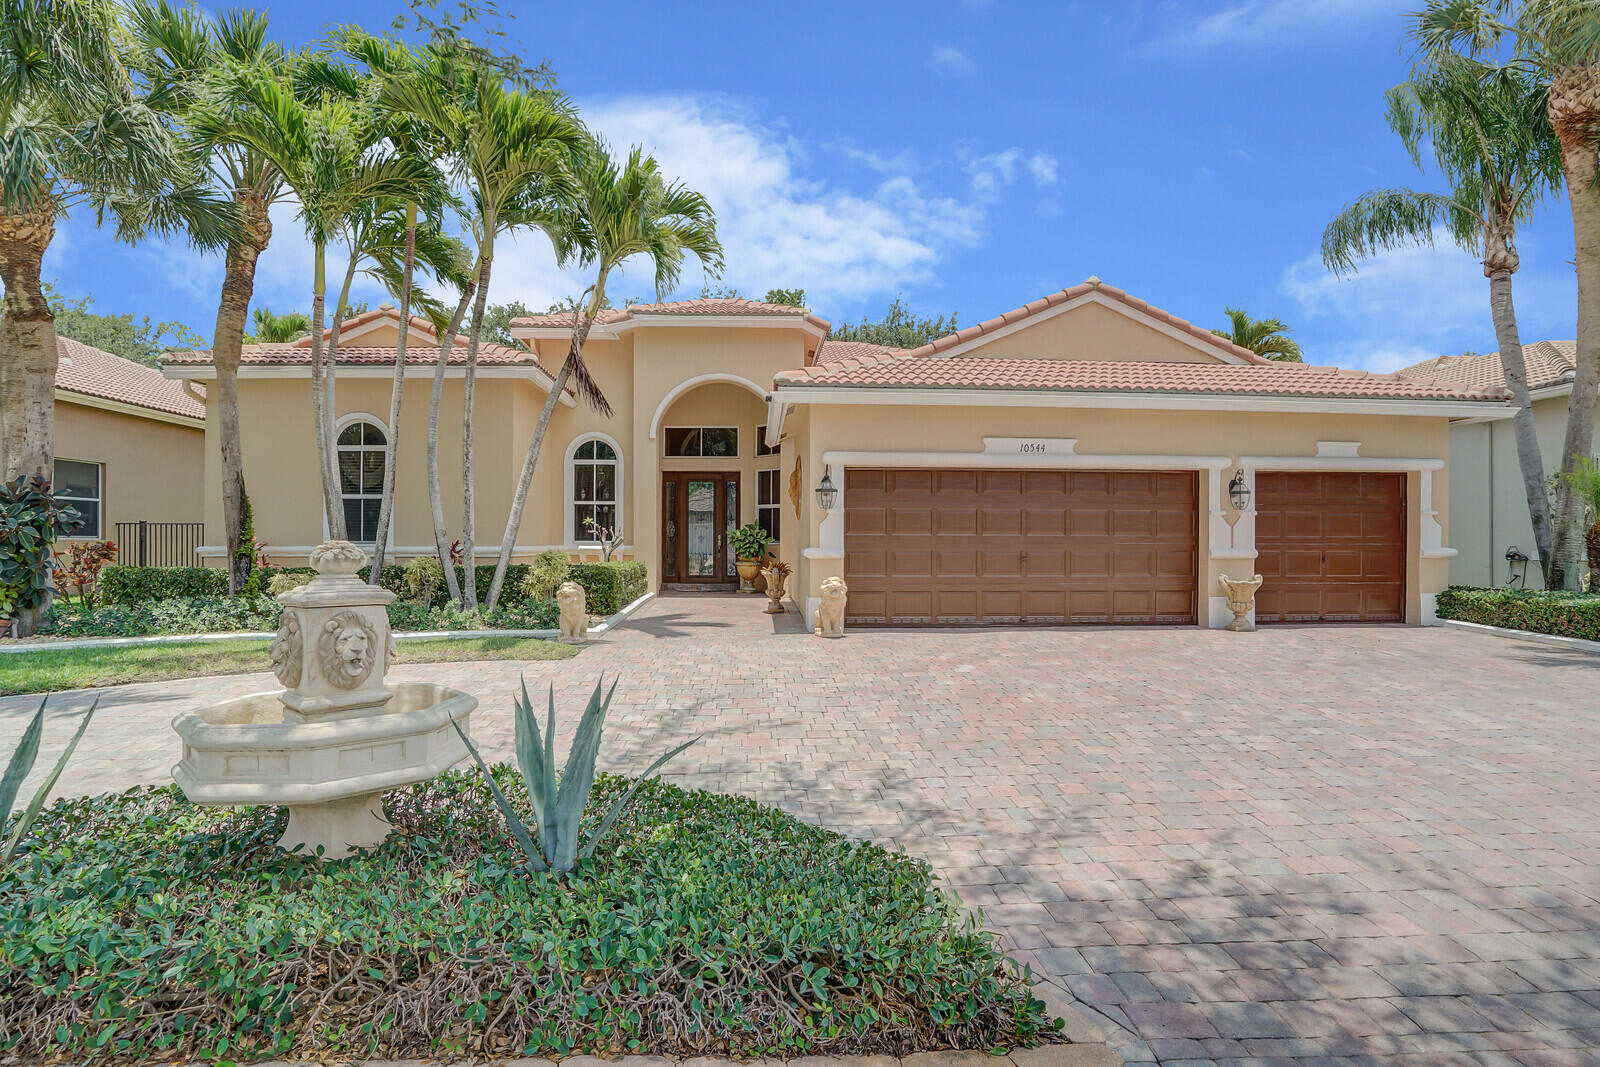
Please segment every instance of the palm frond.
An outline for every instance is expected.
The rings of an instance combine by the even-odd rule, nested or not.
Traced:
[[[1481,225],[1482,219],[1468,206],[1439,194],[1402,189],[1383,189],[1369,192],[1342,210],[1326,227],[1322,242],[1322,260],[1329,269],[1341,273],[1354,270],[1357,262],[1381,251],[1409,245],[1432,246],[1434,226],[1441,222],[1450,225],[1453,233],[1466,220]]]

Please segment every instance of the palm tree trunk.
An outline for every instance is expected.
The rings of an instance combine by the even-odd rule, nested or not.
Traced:
[[[459,604],[461,600],[460,584],[455,575],[445,523],[439,475],[439,423],[444,379],[449,358],[462,321],[476,291],[476,281],[469,280],[463,291],[445,336],[440,339],[439,352],[432,383],[426,443],[426,460],[431,516],[437,552],[451,601]]]
[[[1507,385],[1512,393],[1516,409],[1513,420],[1514,435],[1534,538],[1542,572],[1548,586],[1551,555],[1551,526],[1543,463],[1513,300],[1511,269],[1498,269],[1489,274],[1492,317]]]
[[[576,363],[580,360],[594,317],[586,308],[580,307],[576,313],[569,353],[561,366],[548,395],[530,441],[515,492],[486,604],[490,611],[496,606],[512,556],[533,474],[548,427]],[[570,518],[562,516],[563,525]]]
[[[336,431],[338,412],[336,401],[336,363],[343,319],[348,309],[349,295],[356,269],[356,257],[353,250],[335,307],[329,338],[325,366],[324,405],[324,432],[326,436],[322,452],[327,458],[327,470],[325,477],[331,486],[337,523],[330,523],[330,535],[337,539],[348,539],[349,533],[343,507],[342,476],[338,462]]]
[[[54,414],[54,387],[59,358],[52,314],[42,288],[42,258],[54,234],[54,217],[47,212],[23,216],[0,214],[0,278],[6,287],[0,321],[0,361],[5,362],[4,391],[0,404],[4,411],[4,474],[7,481],[20,475],[37,476],[53,482]],[[15,610],[13,636],[33,635],[50,605],[52,593],[47,589],[41,605]]]
[[[395,467],[402,409],[415,257],[415,243],[418,208],[413,200],[407,203],[402,284],[399,299],[399,324],[385,455],[384,476],[369,584],[379,585],[380,574],[385,562],[386,548],[394,498]]]
[[[476,585],[475,564],[474,408],[475,404],[475,375],[493,259],[492,235],[486,239],[480,255],[478,286],[463,378],[463,417],[462,494],[463,498],[462,547],[465,578],[461,604],[463,610],[470,611],[478,606]]]
[[[0,214],[0,279],[5,283],[3,351],[0,355],[7,365],[1,402],[5,411],[4,473],[7,480],[23,474],[53,480],[54,389],[58,355],[53,316],[42,288],[42,259],[54,235],[54,219],[48,212],[25,215]]]
[[[1561,136],[1567,190],[1574,224],[1578,297],[1575,368],[1562,453],[1562,472],[1573,472],[1578,461],[1591,455],[1597,394],[1600,390],[1600,188],[1597,184],[1596,144],[1591,136]],[[1567,479],[1560,480],[1557,490],[1549,584],[1552,588],[1578,589],[1582,564],[1583,502]]]
[[[222,483],[221,487],[230,594],[237,594],[248,578],[253,552],[241,554],[245,488],[238,394],[238,375],[256,264],[271,237],[271,222],[264,202],[247,194],[236,194],[235,199],[245,210],[246,235],[229,243],[213,341],[213,362],[216,374],[215,401],[217,406]]]
[[[325,520],[331,537],[338,538],[342,523],[342,511],[337,491],[337,483],[330,480],[329,473],[331,469],[327,434],[328,415],[325,395],[323,325],[325,316],[325,247],[320,244],[315,246],[314,287],[312,306],[312,345],[311,384],[314,424]]]

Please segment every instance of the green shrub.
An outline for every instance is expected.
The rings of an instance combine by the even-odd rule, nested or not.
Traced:
[[[297,570],[285,570],[274,574],[268,579],[266,585],[267,593],[275,598],[294,589],[308,584],[315,576],[315,572],[304,572]]]
[[[196,1061],[282,1059],[562,1057],[582,1052],[754,1057],[1009,1048],[1053,1039],[1055,1031],[1022,970],[936,885],[926,862],[824,830],[751,800],[644,783],[599,850],[568,879],[529,878],[480,774],[453,773],[385,795],[385,808],[398,831],[385,845],[345,861],[322,863],[273,848],[287,818],[283,808],[201,809],[172,786],[58,802],[39,817],[0,893],[0,1053],[20,1061]],[[631,782],[604,774],[595,782],[584,823],[590,830]],[[510,802],[525,810],[530,802],[514,768],[493,771]]]
[[[772,541],[770,535],[759,524],[751,523],[735,529],[729,536],[729,546],[735,551],[737,559],[741,561],[764,561]]]
[[[432,556],[419,556],[404,567],[404,583],[409,598],[424,605],[431,605],[445,582],[443,569],[437,558]]]
[[[414,600],[397,600],[389,605],[388,612],[392,629],[399,631],[526,629],[556,629],[559,623],[559,609],[553,601],[526,603],[515,601],[498,605],[493,612],[462,612],[453,604],[446,602],[433,607],[426,607]]]
[[[1600,641],[1600,594],[1565,591],[1478,588],[1452,586],[1437,596],[1437,615],[1441,618],[1472,622],[1512,629]]]
[[[53,607],[41,632],[61,637],[128,636],[231,632],[259,632],[276,630],[282,609],[277,602],[267,597],[200,596],[151,600],[130,604],[110,604],[93,610],[62,604]]]
[[[527,568],[526,574],[518,587],[525,598],[534,601],[552,600],[560,585],[567,581],[572,566],[567,553],[559,549],[548,549],[537,554]]]
[[[224,570],[201,567],[145,567],[114,565],[105,568],[101,576],[103,596],[107,604],[131,605],[146,601],[163,600],[178,597],[199,597],[226,596],[228,592],[228,576]]]
[[[587,596],[587,609],[593,615],[611,615],[630,604],[648,590],[647,566],[642,562],[604,562],[571,564],[569,578],[585,588]]]

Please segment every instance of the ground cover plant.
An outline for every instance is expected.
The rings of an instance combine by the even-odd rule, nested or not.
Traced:
[[[60,802],[41,816],[12,869],[0,875],[0,1054],[19,1057],[88,1060],[565,1055],[573,1052],[737,1055],[872,1052],[1011,1047],[1056,1039],[1056,1029],[1021,971],[912,857],[825,831],[747,799],[688,791],[654,780],[643,784],[596,854],[563,878],[529,872],[479,772],[456,772],[388,795],[386,808],[399,833],[379,849],[328,865],[284,853],[273,845],[286,817],[282,809],[201,809],[170,787]],[[584,816],[590,830],[632,781],[601,775]],[[525,811],[530,803],[516,770],[502,764],[493,775],[512,803]]]
[[[66,649],[44,647],[0,655],[0,695],[46,692],[192,677],[264,671],[270,669],[266,638],[241,638],[135,646]],[[505,660],[555,660],[577,655],[577,648],[552,641],[501,635],[465,638],[422,638],[398,642],[394,664]]]
[[[1438,595],[1436,608],[1438,617],[1527,631],[1600,641],[1600,594],[1557,590],[1529,590],[1496,588],[1452,587]]]

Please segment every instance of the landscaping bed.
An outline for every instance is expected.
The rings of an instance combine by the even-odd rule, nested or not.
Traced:
[[[192,677],[264,671],[270,669],[267,640],[260,637],[103,648],[40,648],[0,655],[0,695],[35,693]],[[398,643],[392,664],[501,660],[561,660],[578,653],[575,647],[541,639],[492,634],[473,638],[420,638]]]
[[[1438,595],[1436,609],[1437,617],[1524,631],[1600,641],[1600,594],[1563,591],[1451,587]]]
[[[1023,973],[932,879],[926,863],[819,829],[749,800],[646,782],[596,855],[566,879],[526,872],[481,776],[455,772],[388,795],[386,807],[398,831],[381,849],[328,865],[284,854],[273,845],[287,817],[282,809],[201,809],[172,787],[60,802],[41,817],[12,870],[0,875],[0,1053],[21,1058],[109,1060],[566,1055],[576,1052],[754,1056],[1009,1048],[1060,1039]],[[590,827],[629,781],[601,775],[587,808]],[[518,808],[528,806],[519,775],[501,766],[495,778]]]

